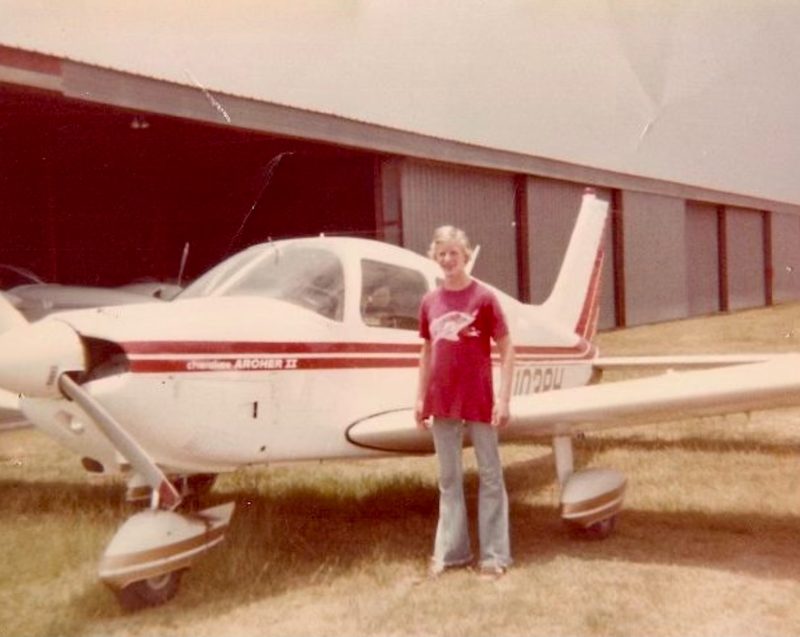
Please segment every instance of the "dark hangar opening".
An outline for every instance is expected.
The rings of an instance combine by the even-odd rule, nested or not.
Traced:
[[[39,90],[0,84],[0,206],[4,228],[0,236],[0,263],[29,269],[45,280],[62,283],[113,286],[144,278],[175,279],[185,244],[190,245],[185,277],[194,278],[215,263],[246,246],[270,239],[325,233],[376,236],[374,155],[342,148],[73,100]]]

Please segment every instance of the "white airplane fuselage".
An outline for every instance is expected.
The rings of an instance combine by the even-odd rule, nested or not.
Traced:
[[[431,432],[417,428],[413,414],[422,341],[418,333],[420,302],[439,283],[440,269],[431,259],[378,241],[320,237],[254,245],[209,270],[172,301],[97,308],[52,314],[31,324],[0,297],[0,407],[20,411],[31,422],[79,455],[86,470],[106,474],[127,470],[127,498],[132,502],[149,502],[149,510],[134,514],[118,529],[99,563],[99,578],[113,589],[124,607],[133,609],[165,603],[175,594],[182,574],[199,556],[222,540],[234,510],[234,502],[194,512],[192,504],[218,473],[269,462],[396,455],[433,452]],[[551,434],[560,486],[561,514],[567,523],[605,535],[612,530],[624,496],[626,478],[614,470],[574,471],[569,427],[563,429],[562,410],[549,417],[536,417],[528,396],[539,393],[536,403],[592,381],[597,353],[591,342],[596,330],[607,203],[587,190],[559,276],[548,299],[542,305],[526,305],[494,289],[505,315],[516,355],[511,391],[520,407],[500,434],[508,440]]]
[[[90,376],[83,385],[167,472],[224,472],[249,464],[291,460],[374,456],[403,451],[368,448],[350,441],[345,433],[352,424],[389,411],[407,410],[409,427],[413,427],[412,407],[415,399],[420,341],[416,327],[402,329],[366,324],[363,315],[361,262],[366,259],[418,273],[431,290],[440,270],[432,261],[386,244],[348,239],[308,239],[293,242],[313,246],[321,241],[341,261],[344,287],[343,304],[334,318],[283,300],[252,295],[215,295],[146,304],[62,313],[47,320],[64,321],[85,340],[114,344],[118,365],[107,363],[97,379]],[[551,320],[544,308],[523,304],[496,290],[509,324],[517,355],[512,393],[519,395],[586,384],[591,375],[594,350],[589,341]],[[20,407],[27,418],[76,452],[99,462],[106,471],[114,471],[120,459],[113,446],[75,404],[59,396],[47,398],[23,397]],[[432,451],[431,442],[421,442],[416,451]],[[266,253],[276,248],[259,246]]]

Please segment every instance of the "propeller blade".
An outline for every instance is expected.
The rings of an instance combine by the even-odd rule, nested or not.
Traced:
[[[148,484],[158,496],[158,508],[173,510],[180,504],[182,498],[177,490],[148,454],[138,443],[106,409],[77,383],[66,374],[62,374],[59,380],[59,384],[64,394],[78,404],[103,432],[117,449],[144,478]]]

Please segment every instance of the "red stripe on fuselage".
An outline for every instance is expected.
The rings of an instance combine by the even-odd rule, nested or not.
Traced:
[[[268,355],[309,354],[420,354],[421,344],[390,343],[306,342],[238,342],[216,341],[144,341],[140,342],[124,342],[119,345],[129,355]],[[584,356],[589,346],[587,342],[580,342],[573,346],[533,346],[514,344],[516,354],[536,356]]]
[[[361,358],[351,357],[305,358],[294,359],[251,356],[244,356],[238,359],[157,359],[135,360],[130,362],[130,370],[135,373],[176,373],[213,372],[266,372],[332,369],[359,369],[417,367],[419,361],[415,358]]]
[[[346,354],[354,353],[369,354],[384,354],[419,353],[421,344],[393,343],[335,342],[259,342],[237,341],[132,341],[119,344],[127,354],[150,355],[163,354],[205,355],[210,354],[222,355],[253,354],[283,355],[288,354]]]
[[[186,341],[180,342],[155,341],[121,343],[123,350],[128,354],[130,370],[135,373],[175,373],[272,371],[403,368],[417,367],[420,345],[392,343],[282,343]],[[514,346],[518,363],[562,363],[584,361],[595,356],[595,348],[588,342],[582,341],[574,346],[566,347]]]

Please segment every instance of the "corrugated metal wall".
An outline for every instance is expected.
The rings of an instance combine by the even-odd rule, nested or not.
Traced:
[[[377,237],[381,240],[396,245],[402,245],[402,201],[401,184],[403,160],[398,158],[376,159],[374,176],[376,181],[375,196],[375,204]]]
[[[771,223],[772,241],[772,256],[774,276],[773,281],[773,300],[777,303],[792,301],[800,299],[800,217],[793,215],[777,213],[773,213]]]
[[[632,325],[685,317],[689,314],[687,278],[686,215],[684,199],[624,191],[622,196],[623,223],[624,227],[626,323]]]
[[[532,177],[526,180],[528,209],[528,220],[529,274],[531,285],[531,299],[533,303],[542,303],[548,296],[559,272],[580,207],[585,186],[577,183]],[[610,220],[605,239],[606,245],[599,327],[611,327],[615,325],[614,296],[614,268]],[[611,199],[610,191],[597,188],[599,197]]]
[[[776,303],[800,299],[800,216],[771,213],[765,225],[765,213],[757,210],[730,208],[651,193],[617,191],[621,226],[618,231],[622,260],[615,264],[613,226],[607,231],[600,328],[611,328],[617,324],[616,304],[624,302],[624,315],[618,319],[627,326],[708,314],[726,307],[731,310],[762,306],[769,300],[766,271],[770,265],[764,250],[771,246],[773,271],[772,298]],[[393,159],[381,169],[385,179],[380,202],[387,241],[400,237],[396,223],[400,212],[403,246],[426,254],[433,228],[448,223],[464,228],[481,250],[474,272],[480,278],[519,298],[519,284],[529,282],[531,302],[539,303],[547,298],[557,275],[579,210],[584,184],[532,176],[524,177],[457,167],[411,159]],[[519,229],[523,235],[518,242],[515,214],[526,214]],[[527,258],[517,260],[518,245],[527,245]],[[600,188],[599,194],[611,199],[612,191]],[[521,198],[516,202],[515,185],[522,186]],[[518,263],[528,267],[518,276]],[[764,230],[769,229],[770,235],[765,245]]]
[[[725,213],[725,233],[727,248],[728,280],[729,302],[728,309],[733,310],[765,305],[765,270],[763,224],[763,217],[760,211],[737,208],[726,208]]]
[[[406,247],[423,254],[427,253],[433,230],[442,224],[452,224],[465,230],[473,243],[480,245],[481,250],[473,272],[479,278],[516,297],[518,293],[515,216],[515,189],[513,176],[446,166],[414,160],[404,160],[402,167],[401,188],[402,200],[403,242]]]
[[[719,260],[718,219],[717,205],[697,202],[686,202],[686,244],[688,268],[688,299],[690,315],[699,315],[712,313],[720,310]]]

